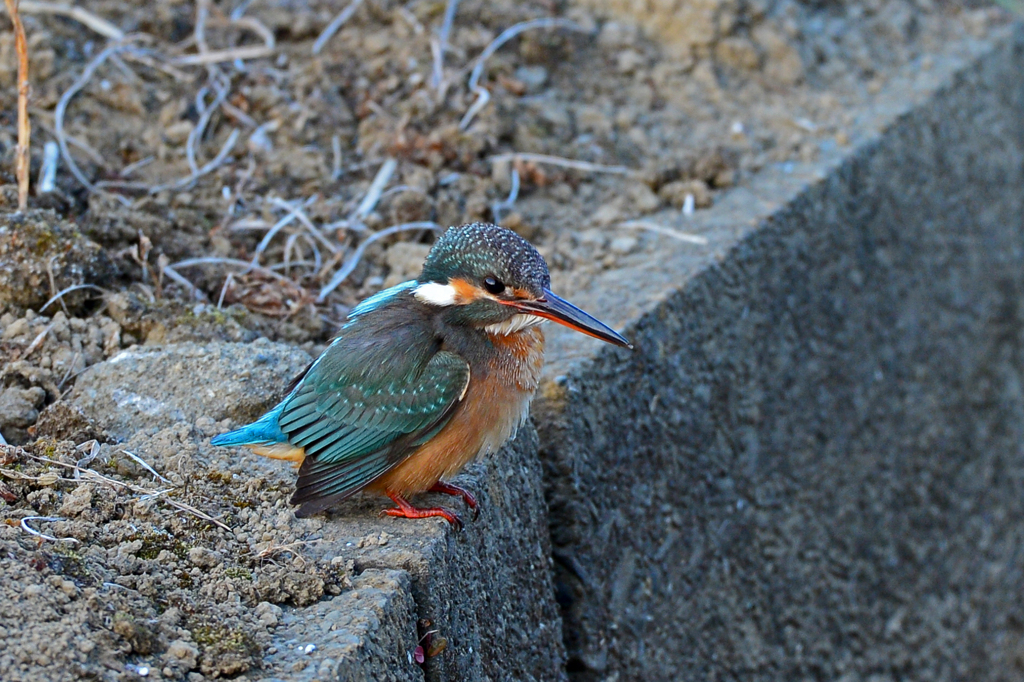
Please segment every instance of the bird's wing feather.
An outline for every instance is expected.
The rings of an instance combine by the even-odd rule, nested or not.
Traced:
[[[291,443],[305,450],[306,458],[301,468],[293,503],[302,504],[301,515],[307,515],[349,496],[405,459],[424,436],[432,433],[445,424],[467,388],[470,376],[469,364],[457,354],[438,349],[432,335],[417,324],[396,325],[389,329],[388,319],[374,321],[373,334],[365,332],[358,320],[352,323],[308,372],[284,404],[279,423]]]

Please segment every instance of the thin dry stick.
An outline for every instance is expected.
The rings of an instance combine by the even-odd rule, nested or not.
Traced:
[[[238,60],[245,60],[261,58],[271,56],[275,53],[275,48],[270,48],[263,46],[245,46],[228,49],[211,51],[203,54],[188,55],[172,59],[171,63],[176,66],[210,65]]]
[[[97,188],[92,182],[87,179],[71,155],[68,146],[68,140],[64,131],[64,119],[67,108],[73,97],[84,88],[99,67],[113,55],[129,50],[136,49],[131,43],[144,37],[137,35],[126,37],[124,42],[110,45],[103,50],[86,66],[81,75],[62,95],[54,111],[54,124],[55,134],[64,159],[75,178],[87,189],[91,192],[95,192]],[[123,204],[128,205],[128,200],[115,194]]]
[[[393,158],[387,158],[374,178],[365,196],[356,209],[350,217],[351,221],[359,222],[371,213],[379,200],[382,193],[397,167],[397,161]]]
[[[705,237],[688,233],[681,232],[652,222],[640,220],[632,220],[619,223],[615,226],[621,228],[650,231],[672,237],[680,241],[701,245],[707,245],[708,241]]]
[[[52,322],[40,332],[28,347],[22,356],[22,359],[26,359],[29,356],[43,344],[47,335],[52,329],[55,323]]]
[[[301,204],[288,206],[288,213],[274,224],[257,246],[253,256],[252,262],[253,266],[257,265],[262,254],[279,231],[297,219],[297,213],[303,208]],[[306,200],[308,206],[317,197],[313,196]],[[232,229],[237,229],[233,226]]]
[[[519,23],[505,30],[486,47],[480,55],[471,73],[468,85],[469,89],[477,95],[477,99],[466,113],[460,122],[459,129],[464,130],[469,126],[475,116],[489,101],[490,95],[486,88],[479,85],[479,81],[483,75],[486,60],[508,41],[526,31],[536,28],[552,29],[561,28],[586,33],[591,32],[570,20],[551,18],[542,18]]]
[[[437,36],[436,48],[432,43],[433,63],[432,86],[441,93],[442,89],[444,62],[444,56],[447,49],[450,35],[458,5],[459,0],[448,0],[442,24]]]
[[[42,194],[53,192],[56,187],[56,173],[59,165],[60,151],[59,146],[54,141],[47,141],[44,146],[43,162],[41,166],[37,182],[37,193]]]
[[[638,175],[639,171],[623,166],[614,166],[600,164],[543,154],[514,152],[495,155],[489,158],[492,163],[519,159],[518,160],[535,163],[551,165],[588,172],[624,175]]]
[[[511,186],[509,194],[507,198],[492,205],[492,216],[495,223],[500,224],[503,211],[512,208],[517,199],[520,188],[520,177],[517,169],[511,169]]]
[[[195,173],[175,181],[153,187],[149,189],[150,194],[155,194],[161,191],[171,189],[180,189],[190,185],[200,178],[212,172],[224,164],[226,159],[234,147],[240,135],[240,131],[237,128],[232,130],[228,138],[214,159],[203,166]]]
[[[20,211],[26,210],[29,188],[29,167],[30,123],[28,115],[29,77],[29,63],[26,36],[20,17],[18,0],[4,0],[14,29],[16,50],[18,59],[18,73],[17,120],[18,140],[16,152],[16,174],[18,185],[18,207]]]
[[[354,0],[334,18],[317,38],[312,47],[312,55],[318,55],[329,40],[354,14],[363,2],[363,0]]]
[[[31,0],[22,0],[19,7],[24,14],[50,14],[67,17],[77,21],[100,35],[113,40],[123,40],[125,33],[111,23],[79,7],[63,3],[50,2]]]
[[[354,271],[367,247],[382,238],[401,231],[416,230],[425,230],[442,231],[441,226],[433,222],[425,221],[395,225],[375,233],[361,243],[355,250],[350,258],[332,278],[328,284],[322,288],[317,299],[317,303],[322,303],[329,294],[336,288]]]
[[[302,208],[308,206],[314,203],[319,199],[319,195],[314,195],[298,206],[294,207],[285,200],[275,197],[270,199],[271,203],[280,208],[293,212],[295,216],[317,240],[321,242],[332,254],[336,253],[340,250],[339,246],[333,243],[325,237],[308,216]]]
[[[95,285],[87,284],[80,284],[68,287],[62,290],[49,299],[38,311],[41,315],[45,310],[45,309],[60,299],[65,295],[76,290],[87,289],[93,289],[104,293],[108,293],[107,290]]]
[[[157,497],[173,491],[173,489],[152,490],[104,476],[92,469],[83,468],[78,464],[70,464],[29,454],[28,456],[34,460],[74,470],[77,480],[101,482],[116,488],[121,488],[140,495],[145,499]],[[231,528],[210,515],[191,505],[168,498],[163,496],[164,501],[173,507],[196,516],[230,532]],[[41,520],[45,517],[27,517],[25,518]],[[65,520],[63,519],[46,519],[50,520]]]
[[[121,448],[120,452],[127,455],[157,478],[163,482],[169,484],[172,482],[157,472],[154,468],[146,462],[140,457],[131,452]]]
[[[60,517],[28,516],[21,519],[20,524],[22,529],[32,535],[48,541],[59,542],[64,542],[81,543],[77,538],[58,538],[45,534],[30,527],[27,522],[31,521],[58,522],[66,520]]]
[[[161,268],[161,273],[187,289],[196,300],[206,300],[205,294],[196,287],[191,282],[181,275],[170,265],[166,265]]]

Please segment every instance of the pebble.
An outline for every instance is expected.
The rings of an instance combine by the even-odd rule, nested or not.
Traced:
[[[626,235],[612,239],[608,247],[611,252],[615,254],[622,255],[628,254],[634,251],[640,243],[636,237]]]
[[[204,547],[194,547],[188,550],[189,561],[200,568],[213,568],[221,562],[220,556],[215,552]]]
[[[515,78],[525,86],[528,92],[536,92],[542,89],[547,82],[549,77],[547,69],[542,66],[521,66],[515,70]]]
[[[44,594],[46,590],[45,586],[36,584],[37,585],[29,585],[23,590],[22,594],[27,597],[36,597],[40,596]]]
[[[691,180],[689,181],[675,181],[663,185],[659,191],[660,196],[675,208],[681,209],[686,202],[687,195],[693,196],[694,207],[699,208],[707,208],[713,205],[713,200],[710,189],[706,183],[700,180]]]

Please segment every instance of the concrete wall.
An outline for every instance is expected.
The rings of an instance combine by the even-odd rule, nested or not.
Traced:
[[[631,331],[636,353],[606,350],[590,362],[564,361],[537,411],[547,483],[557,581],[572,679],[904,680],[1019,679],[1024,675],[1024,523],[1024,34],[1018,29],[984,54],[951,68],[932,95],[894,88],[881,133],[866,133],[852,154],[834,156],[815,167],[770,172],[749,193],[736,193],[717,221],[688,227],[711,238],[709,252],[670,251],[595,285],[594,310],[626,290],[644,311]],[[755,219],[768,201],[787,202],[765,219]]]

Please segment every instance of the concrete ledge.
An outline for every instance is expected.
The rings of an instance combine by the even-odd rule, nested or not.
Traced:
[[[524,428],[515,440],[459,477],[481,502],[482,514],[463,534],[454,534],[438,519],[410,523],[376,516],[387,500],[358,497],[336,507],[326,518],[296,519],[281,496],[273,502],[245,495],[246,482],[257,479],[259,488],[293,489],[295,475],[287,464],[259,458],[246,451],[210,447],[209,437],[233,424],[250,420],[273,404],[282,389],[310,360],[304,352],[264,341],[248,344],[181,344],[127,350],[83,374],[70,398],[80,409],[160,471],[184,472],[193,488],[198,486],[210,513],[232,520],[233,535],[212,529],[199,546],[231,558],[257,555],[268,547],[301,548],[298,566],[271,595],[281,616],[273,616],[272,651],[263,658],[260,679],[421,680],[555,680],[563,676],[565,658],[559,613],[554,599],[547,518],[534,428]],[[447,640],[446,648],[420,668],[412,654],[425,629]],[[332,596],[323,592],[324,579],[340,573],[347,588]],[[261,605],[242,603],[242,622],[261,621]],[[201,492],[209,477],[230,487],[215,494]],[[298,583],[320,583],[319,592],[310,593]],[[252,510],[243,515],[232,500]]]
[[[922,679],[1004,679],[1019,676],[1024,639],[1020,601],[1024,500],[1024,35],[1018,25],[991,42],[939,60],[932,73],[890,85],[877,108],[859,121],[852,153],[824,150],[821,163],[770,169],[707,215],[684,226],[710,238],[707,251],[659,243],[576,298],[587,308],[604,311],[623,299],[637,353],[606,351],[591,360],[562,349],[569,337],[551,339],[559,358],[538,410],[559,591],[573,679]]]

